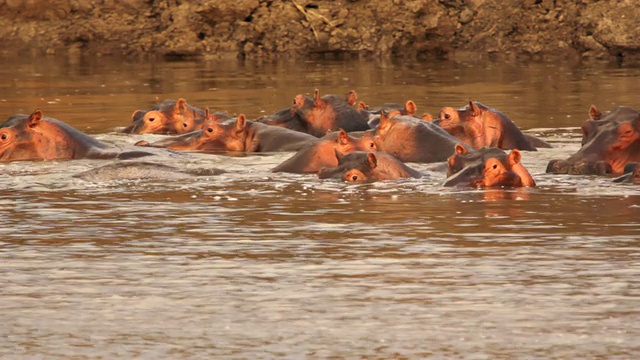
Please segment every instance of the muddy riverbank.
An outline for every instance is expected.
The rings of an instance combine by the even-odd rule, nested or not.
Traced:
[[[640,60],[640,10],[633,0],[577,1],[551,0],[518,0],[505,7],[502,0],[383,0],[379,1],[361,0],[239,0],[232,3],[216,0],[179,1],[175,0],[49,0],[45,9],[37,0],[0,0],[0,40],[4,45],[1,51],[7,54],[67,54],[123,55],[132,57],[157,56],[183,56],[263,58],[320,56],[324,57],[385,56],[458,59],[491,58],[511,60],[525,58],[580,58],[627,62]]]

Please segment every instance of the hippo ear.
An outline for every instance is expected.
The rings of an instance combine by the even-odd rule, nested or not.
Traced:
[[[433,122],[433,117],[432,115],[428,113],[424,113],[421,118],[424,121],[429,122]]]
[[[37,125],[39,121],[43,119],[44,115],[43,116],[43,111],[40,109],[36,109],[28,118],[28,125],[29,127],[33,127]]]
[[[235,131],[239,133],[240,132],[244,131],[246,127],[246,118],[244,114],[239,114],[237,118],[235,127]]]
[[[517,149],[513,149],[509,155],[508,157],[510,165],[512,166],[519,163],[521,160],[521,154],[519,150]]]
[[[346,99],[347,103],[352,106],[356,103],[357,99],[357,94],[355,90],[350,90],[346,97]]]
[[[132,122],[134,122],[137,120],[138,120],[143,117],[146,112],[147,111],[141,110],[136,110],[132,113],[131,120],[132,118]]]
[[[376,156],[374,152],[369,152],[367,155],[367,160],[371,169],[372,169],[376,168],[377,164],[377,160]]]
[[[346,131],[340,128],[337,139],[339,144],[341,145],[345,145],[349,143],[348,135]]]
[[[345,156],[347,155],[336,148],[338,147],[334,147],[334,153],[339,163],[344,157]]]
[[[455,153],[459,155],[463,155],[468,153],[468,149],[461,144],[459,143],[455,145]]]
[[[210,111],[208,107],[205,107],[204,112],[204,119],[210,119],[208,118],[212,115],[210,115]]]
[[[358,102],[357,106],[357,110],[368,110],[369,108],[369,106],[365,103],[361,101],[359,102]]]
[[[179,113],[181,114],[185,112],[187,108],[187,104],[185,99],[181,98],[179,98],[174,106],[174,113]]]
[[[591,104],[589,111],[589,115],[592,120],[598,120],[601,118],[602,114],[597,108],[596,105]]]
[[[481,114],[481,110],[474,102],[470,100],[469,103],[470,109],[472,110],[473,116],[478,116]]]
[[[408,100],[405,105],[405,111],[407,114],[412,116],[416,114],[417,110],[417,108],[416,104],[412,100]]]
[[[315,89],[314,92],[314,104],[316,104],[316,105],[320,103],[321,99],[320,93],[318,89]]]

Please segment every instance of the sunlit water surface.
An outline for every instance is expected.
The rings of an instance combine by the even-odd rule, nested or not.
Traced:
[[[269,170],[292,153],[237,157],[196,153],[156,160],[179,167],[225,169],[227,174],[180,180],[130,180],[87,182],[70,176],[112,162],[93,160],[0,163],[0,358],[232,358],[236,359],[311,358],[413,359],[417,358],[522,359],[574,358],[631,359],[640,357],[640,187],[612,183],[610,178],[548,175],[543,172],[549,159],[567,157],[579,148],[579,127],[592,103],[605,110],[617,105],[639,106],[640,69],[602,65],[411,63],[340,61],[281,63],[185,62],[132,63],[114,59],[78,59],[68,61],[46,58],[1,60],[0,111],[3,119],[15,113],[29,113],[36,108],[104,141],[123,145],[160,136],[116,134],[116,129],[127,124],[134,109],[151,107],[157,99],[185,97],[191,104],[255,118],[289,106],[296,93],[345,93],[352,88],[370,106],[413,99],[421,112],[436,114],[442,106],[461,106],[471,99],[502,110],[522,128],[553,143],[556,148],[524,153],[523,161],[540,185],[534,189],[486,191],[442,188],[444,173],[429,164],[410,164],[428,175],[422,179],[358,185],[319,180],[313,175],[272,174]]]

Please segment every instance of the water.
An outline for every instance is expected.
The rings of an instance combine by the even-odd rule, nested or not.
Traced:
[[[546,164],[551,158],[565,158],[579,147],[579,126],[593,102],[604,110],[617,105],[638,106],[640,69],[601,65],[408,63],[341,61],[267,63],[193,62],[132,63],[110,58],[63,60],[1,59],[0,114],[29,113],[37,108],[107,142],[127,144],[160,136],[116,134],[115,129],[127,125],[134,109],[150,107],[156,99],[184,97],[193,105],[255,117],[288,107],[296,93],[345,93],[352,88],[370,105],[414,99],[420,112],[437,113],[442,106],[462,106],[470,98],[502,110],[527,132],[539,134],[557,147],[522,155],[539,186],[533,189],[483,191],[441,188],[444,174],[425,164],[411,164],[427,174],[427,178],[361,185],[322,181],[311,175],[273,174],[268,171],[292,154],[235,157],[195,154],[161,161],[175,166],[223,168],[226,174],[176,181],[148,180],[89,183],[70,176],[110,162],[94,160],[0,163],[0,358],[147,358],[320,359],[331,358],[404,359],[427,358],[509,359],[587,358],[632,359],[640,355],[640,227],[640,187],[613,183],[606,177],[544,175]]]

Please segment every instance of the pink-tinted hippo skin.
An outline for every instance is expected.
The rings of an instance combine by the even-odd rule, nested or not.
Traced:
[[[313,98],[300,94],[295,97],[291,111],[296,113],[306,126],[307,132],[308,133],[317,137],[322,137],[328,133],[342,129],[348,132],[369,130],[370,128],[367,122],[368,118],[365,117],[352,106],[356,99],[355,91],[350,91],[346,98],[333,94],[321,96],[319,90],[315,89]]]
[[[115,158],[128,159],[152,155],[154,153],[138,150],[124,151],[111,145],[105,144],[59,120],[49,117],[45,117],[43,111],[38,109],[29,115],[21,114],[12,115],[0,127],[0,161],[35,160],[54,160],[87,158],[92,159],[111,159]]]
[[[508,155],[503,150],[497,149],[503,152],[501,154],[494,151],[489,152],[487,151],[482,152],[475,150],[484,155],[470,162],[463,168],[449,176],[445,181],[444,186],[464,186],[478,188],[519,187],[532,187],[536,185],[534,180],[530,173],[521,163],[521,154],[519,150],[513,149]],[[493,149],[491,148],[482,148],[485,149]]]
[[[348,133],[341,129],[340,131],[330,133],[314,142],[309,142],[295,154],[272,170],[274,172],[303,173],[316,173],[321,169],[327,167],[334,167],[338,166],[338,160],[335,154],[336,150],[344,155],[354,151],[361,151],[365,150],[376,151],[376,145],[370,137],[356,136],[352,133]]]
[[[151,144],[140,142],[136,145],[145,146],[167,147],[176,150],[221,151],[244,153],[298,151],[309,142],[314,142],[319,140],[314,136],[280,127],[272,126],[247,120],[244,114],[240,114],[237,119],[233,119],[221,122],[209,121],[202,130],[163,140]]]
[[[579,149],[576,153],[565,160],[551,160],[547,167],[546,173],[565,174],[590,174],[601,175],[612,174],[617,176],[623,174],[625,165],[632,162],[640,162],[640,115],[626,109],[607,122],[599,125],[594,137]]]
[[[456,109],[449,107],[442,108],[439,114],[439,119],[433,121],[454,136],[461,142],[473,148],[478,149],[484,147],[495,147],[503,149],[517,149],[522,150],[535,151],[536,147],[531,142],[528,138],[533,136],[526,136],[521,131],[508,117],[498,110],[488,107],[478,102],[471,101],[464,107]]]
[[[466,167],[471,165],[475,166],[483,162],[488,158],[494,157],[497,158],[507,156],[504,150],[493,147],[484,147],[480,149],[469,149],[460,144],[455,144],[455,153],[447,159],[447,177],[449,177]]]
[[[640,116],[640,111],[627,106],[618,106],[611,110],[603,113],[595,105],[591,105],[589,112],[589,119],[585,120],[581,126],[582,134],[583,134],[581,143],[583,146],[594,138],[602,125],[605,125],[611,122],[619,122],[632,120]]]
[[[388,117],[386,113],[382,113],[379,125],[368,134],[364,135],[372,137],[378,150],[385,152],[404,162],[430,163],[435,162],[446,161],[451,154],[455,146],[459,141],[440,127],[431,123],[409,116],[404,116],[400,115]],[[390,115],[394,114],[393,110]]]
[[[182,134],[196,130],[196,124],[200,123],[204,117],[204,110],[188,105],[185,99],[181,98],[177,100],[167,99],[161,102],[153,108],[146,110],[136,110],[132,115],[132,123],[121,131],[125,133],[138,134]]]
[[[348,154],[342,154],[336,150],[336,156],[338,159],[338,166],[330,168],[323,168],[318,173],[318,178],[323,179],[334,178],[343,180],[352,183],[363,183],[410,178],[419,178],[423,175],[416,170],[411,168],[391,155],[381,152],[355,151]]]
[[[371,128],[375,128],[379,124],[380,118],[380,114],[383,112],[388,113],[391,111],[396,110],[400,116],[401,115],[416,116],[417,110],[417,106],[414,101],[409,100],[403,105],[395,103],[386,103],[379,106],[373,108],[369,108],[369,106],[362,102],[358,103],[357,110],[368,118],[368,124]]]

